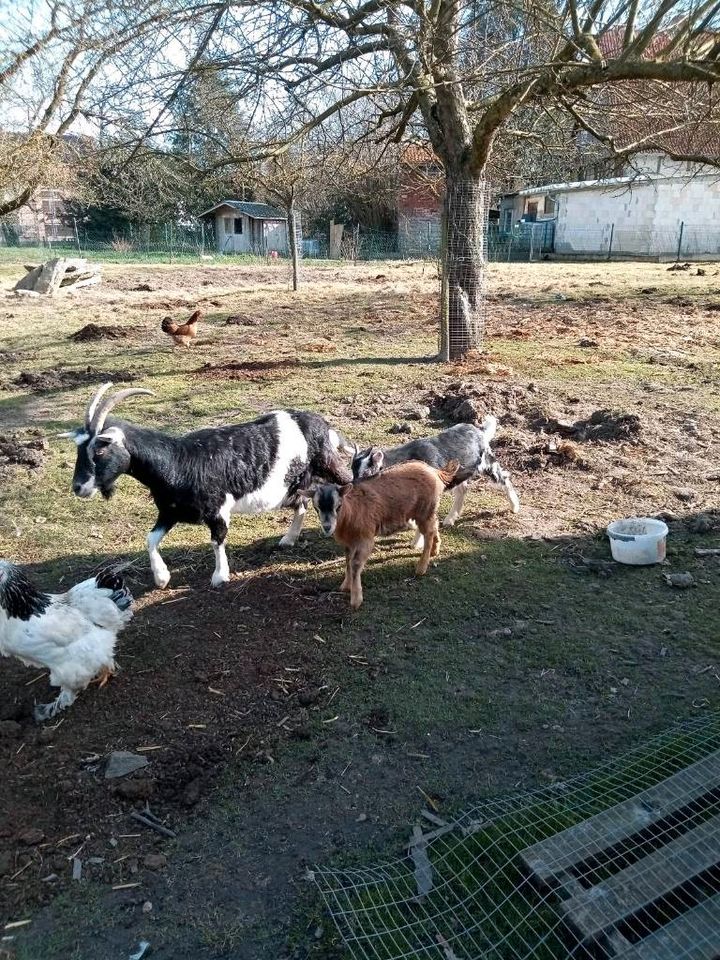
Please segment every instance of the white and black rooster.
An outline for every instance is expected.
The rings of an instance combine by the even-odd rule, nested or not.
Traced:
[[[0,559],[0,655],[14,656],[28,666],[47,667],[50,671],[50,684],[61,688],[58,697],[50,703],[37,705],[34,712],[35,720],[42,723],[73,703],[80,692],[96,679],[103,685],[115,670],[114,652],[118,634],[131,621],[133,598],[116,569],[106,569],[62,594],[49,594],[41,592],[18,567]]]

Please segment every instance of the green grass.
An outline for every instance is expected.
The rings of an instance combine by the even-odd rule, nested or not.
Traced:
[[[607,558],[604,525],[614,517],[671,508],[684,515],[712,508],[717,488],[705,479],[718,464],[718,392],[706,370],[641,362],[632,342],[607,340],[592,354],[577,348],[577,336],[540,320],[532,340],[514,340],[506,330],[546,306],[555,290],[564,291],[589,323],[595,309],[580,302],[600,276],[619,316],[641,288],[657,283],[665,293],[710,296],[714,280],[668,273],[656,265],[497,265],[492,289],[509,291],[522,303],[486,343],[492,360],[512,368],[505,378],[435,363],[435,272],[405,265],[307,266],[307,284],[299,297],[286,290],[286,274],[225,260],[190,271],[186,266],[107,265],[107,283],[83,296],[40,303],[6,300],[1,335],[0,434],[38,429],[49,438],[48,458],[39,474],[7,469],[0,480],[0,556],[36,565],[44,584],[75,576],[111,555],[138,559],[136,572],[149,583],[144,539],[156,516],[144,488],[125,477],[112,503],[76,500],[68,493],[75,447],[52,436],[79,423],[92,385],[35,393],[12,385],[21,371],[96,370],[96,381],[126,370],[158,396],[130,401],[121,415],[179,432],[219,422],[240,422],[270,408],[291,405],[319,410],[356,442],[393,443],[387,429],[431,389],[443,390],[453,379],[471,379],[501,391],[536,383],[538,406],[568,418],[601,407],[618,407],[641,414],[647,442],[636,448],[582,445],[591,467],[516,473],[523,511],[514,519],[502,497],[487,484],[473,492],[460,525],[444,533],[441,559],[420,582],[413,575],[415,558],[404,534],[381,542],[364,575],[365,604],[357,614],[325,618],[320,607],[311,631],[324,639],[321,682],[338,692],[332,703],[309,711],[310,744],[287,741],[270,721],[267,733],[278,769],[263,774],[231,761],[203,823],[195,823],[211,847],[218,832],[228,837],[228,858],[253,841],[243,834],[247,798],[236,785],[267,794],[267,831],[277,830],[276,807],[303,790],[287,782],[316,762],[339,771],[352,761],[345,783],[394,828],[407,823],[421,801],[417,788],[443,798],[443,816],[498,792],[568,776],[668,725],[717,705],[718,682],[706,667],[715,663],[720,604],[719,567],[694,555],[695,545],[716,545],[717,534],[691,535],[681,523],[672,529],[670,569],[692,571],[698,586],[689,592],[670,591],[657,569],[619,569],[608,580],[576,570],[577,557]],[[282,576],[287,583],[335,587],[342,577],[335,544],[319,538],[314,518],[295,550],[269,552],[261,568],[250,545],[280,538],[287,517],[235,517],[229,541],[231,568]],[[541,835],[512,811],[461,847],[443,847],[457,869],[453,898],[475,888],[490,868],[488,851],[510,865],[504,882],[487,890],[480,917],[512,889],[516,846]],[[205,529],[179,526],[162,545],[176,585],[204,590],[213,560]],[[231,954],[236,939],[263,931],[225,913],[208,923],[209,907],[201,893],[187,908],[199,956]],[[196,348],[174,352],[157,328],[164,313],[182,314],[201,297],[205,316]],[[273,359],[295,357],[301,365],[256,379],[206,379],[199,368],[236,361]],[[686,320],[657,305],[667,327],[677,326],[677,347],[700,362],[715,361],[719,347],[708,330],[697,343],[684,341]],[[518,417],[500,430],[502,460],[542,441]],[[124,325],[129,339],[74,345],[67,336],[88,322]],[[380,885],[365,903],[396,928],[407,914],[393,909]],[[554,828],[579,815],[560,801],[542,801],[538,810]],[[533,922],[510,905],[497,922],[530,938]],[[639,341],[656,348],[655,317],[629,317]],[[690,450],[681,427],[687,416],[698,420],[703,438]],[[336,949],[331,942],[315,941],[304,917],[302,935],[317,957]],[[224,326],[224,318],[235,311],[259,318],[257,327]],[[691,483],[699,492],[691,506],[677,501],[672,490]],[[368,718],[374,709],[387,717],[388,734],[375,732]],[[63,942],[43,950],[43,960],[72,956]],[[3,263],[0,280],[7,285],[18,276],[18,264]],[[117,288],[148,278],[155,289],[149,293]],[[603,803],[603,787],[586,795],[590,812]],[[58,908],[59,926],[72,927],[73,915]],[[382,776],[372,777],[375,754],[383,756]],[[387,936],[377,957],[394,957]],[[355,768],[366,771],[366,782],[351,782]],[[580,365],[565,362],[579,354],[590,362]],[[366,849],[364,863],[383,856]]]

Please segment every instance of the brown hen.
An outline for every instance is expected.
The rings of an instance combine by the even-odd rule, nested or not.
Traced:
[[[179,346],[189,347],[194,339],[197,337],[197,325],[201,315],[201,311],[197,309],[185,323],[179,324],[170,317],[166,317],[162,320],[161,327],[162,331],[172,338],[173,342]]]

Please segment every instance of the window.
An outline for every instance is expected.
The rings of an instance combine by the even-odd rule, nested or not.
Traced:
[[[523,220],[524,219],[529,222],[533,222],[537,220],[538,205],[538,201],[529,201],[526,205],[526,208]]]
[[[237,235],[242,235],[243,231],[243,222],[241,217],[234,219],[234,233]]]
[[[227,235],[232,232],[232,218],[228,217],[223,217],[223,224],[224,231]]]
[[[548,195],[546,195],[544,199],[544,215],[554,216],[556,212],[556,202],[553,198]]]

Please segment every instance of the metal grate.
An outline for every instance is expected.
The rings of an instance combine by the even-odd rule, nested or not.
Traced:
[[[437,960],[604,960],[716,960],[720,955],[720,717],[719,713],[675,728],[645,745],[574,780],[520,796],[483,802],[455,820],[444,820],[432,811],[423,811],[424,827],[415,826],[405,857],[378,866],[315,870],[315,881],[351,958],[379,960],[428,957]]]

